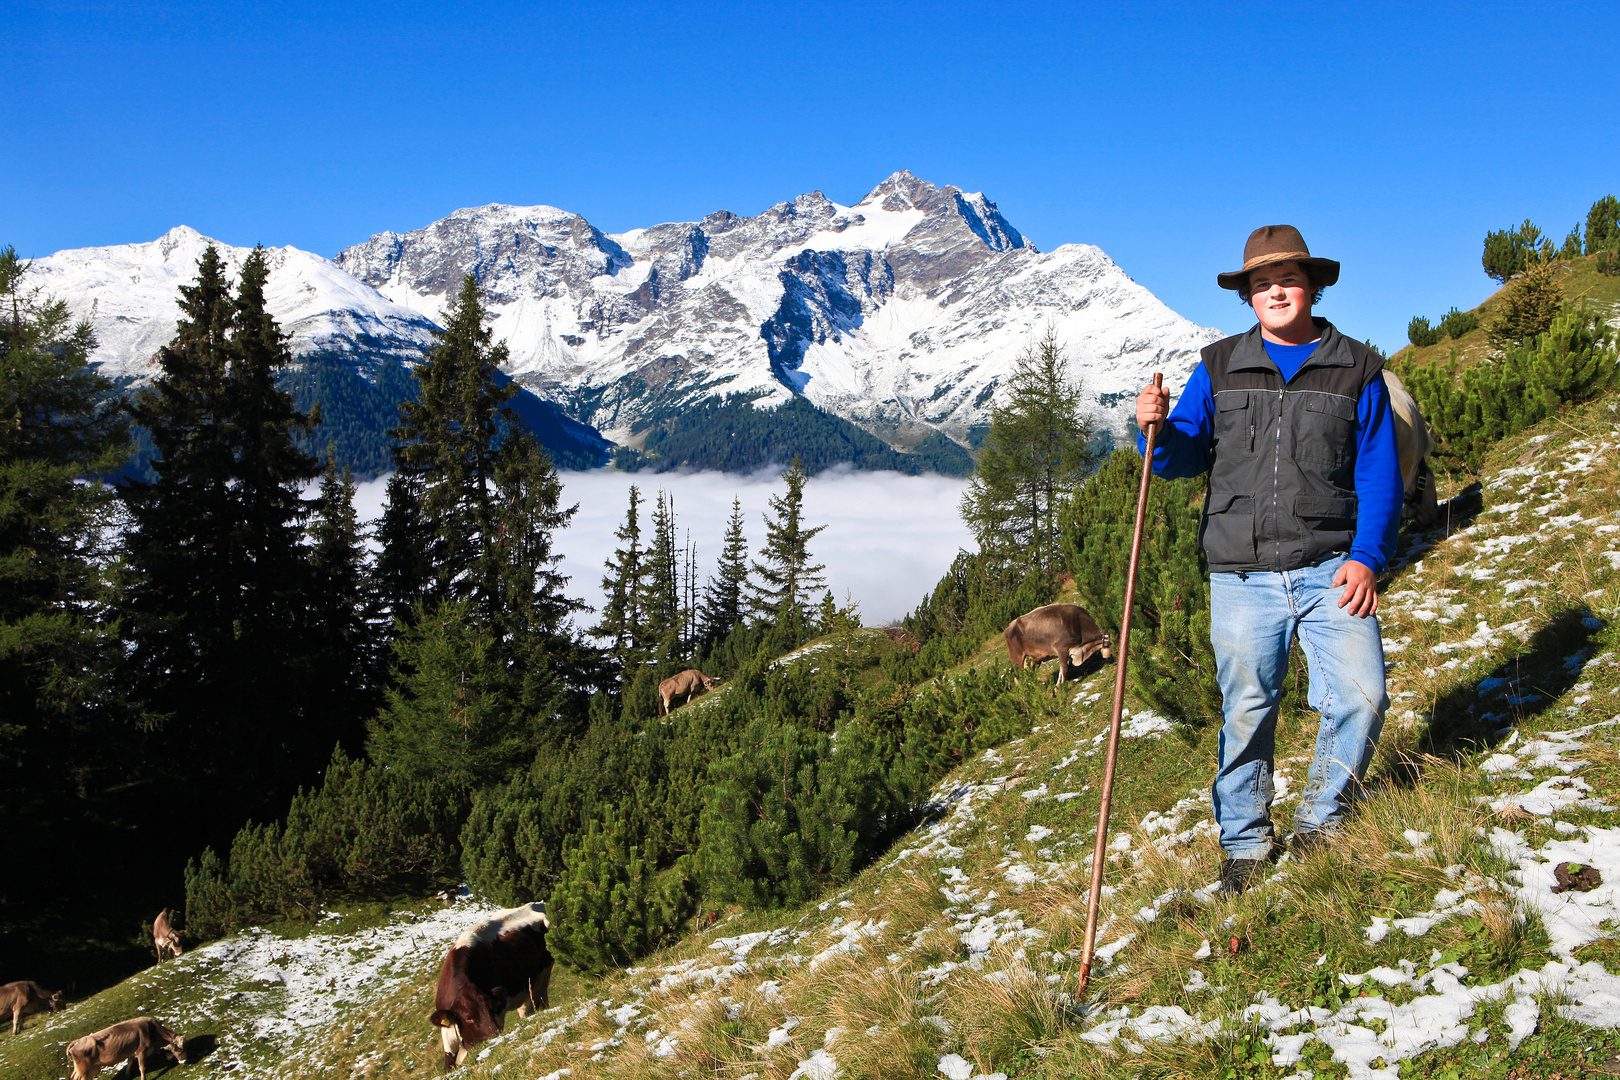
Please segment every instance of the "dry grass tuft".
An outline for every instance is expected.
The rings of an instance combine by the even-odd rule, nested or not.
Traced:
[[[962,1045],[963,1055],[975,1064],[977,1072],[1003,1071],[1012,1058],[1029,1047],[1046,1046],[1058,1035],[1064,1019],[1056,995],[1062,987],[1051,985],[1031,968],[1021,948],[1016,950],[997,945],[986,956],[986,972],[958,971],[953,977],[942,1007]]]

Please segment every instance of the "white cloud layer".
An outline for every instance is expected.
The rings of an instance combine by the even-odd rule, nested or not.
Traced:
[[[828,527],[810,542],[811,557],[825,565],[825,581],[841,604],[847,595],[860,604],[862,622],[880,626],[909,612],[935,585],[961,549],[975,546],[957,511],[967,481],[933,475],[912,477],[890,472],[861,472],[837,467],[810,479],[805,486],[804,524]],[[555,538],[555,551],[564,556],[560,571],[570,576],[569,594],[599,608],[604,558],[614,550],[614,533],[623,521],[632,483],[641,488],[643,536],[650,534],[652,509],[660,488],[672,494],[679,543],[689,538],[696,545],[699,587],[712,572],[721,548],[733,497],[741,499],[751,559],[757,559],[766,530],[761,516],[769,514],[768,498],[786,493],[778,468],[745,475],[710,472],[632,474],[608,470],[562,473],[564,504],[580,504],[571,524]],[[387,478],[362,484],[355,503],[362,521],[380,517]]]

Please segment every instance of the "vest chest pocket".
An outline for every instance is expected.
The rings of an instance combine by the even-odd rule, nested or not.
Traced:
[[[1253,453],[1256,441],[1256,416],[1250,405],[1250,393],[1246,391],[1223,391],[1215,396],[1214,442],[1219,451]]]
[[[1341,467],[1352,457],[1356,417],[1356,403],[1353,399],[1321,393],[1303,394],[1302,406],[1293,410],[1294,426],[1294,455],[1297,461],[1315,463],[1333,469]]]

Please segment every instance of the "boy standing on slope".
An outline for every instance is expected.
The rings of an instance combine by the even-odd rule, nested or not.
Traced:
[[[1217,275],[1220,287],[1237,291],[1260,321],[1249,331],[1208,346],[1156,441],[1154,472],[1170,479],[1210,473],[1200,535],[1210,574],[1211,634],[1224,708],[1212,805],[1226,859],[1220,876],[1223,894],[1241,894],[1275,845],[1270,813],[1277,710],[1292,637],[1298,632],[1309,670],[1309,704],[1322,714],[1316,751],[1295,817],[1292,851],[1301,857],[1341,823],[1372,758],[1388,703],[1379,625],[1376,577],[1393,554],[1403,496],[1394,432],[1379,354],[1311,313],[1324,288],[1338,281],[1339,262],[1312,257],[1297,228],[1281,225],[1258,228],[1247,240],[1242,269]],[[1169,391],[1148,385],[1136,400],[1139,427],[1167,419]]]

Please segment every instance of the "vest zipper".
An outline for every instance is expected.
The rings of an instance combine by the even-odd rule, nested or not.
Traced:
[[[1273,521],[1272,525],[1274,541],[1274,568],[1281,571],[1280,532],[1281,517],[1280,504],[1280,452],[1281,434],[1285,419],[1284,399],[1285,395],[1285,386],[1278,390],[1278,415],[1277,432],[1274,446],[1273,493]]]

